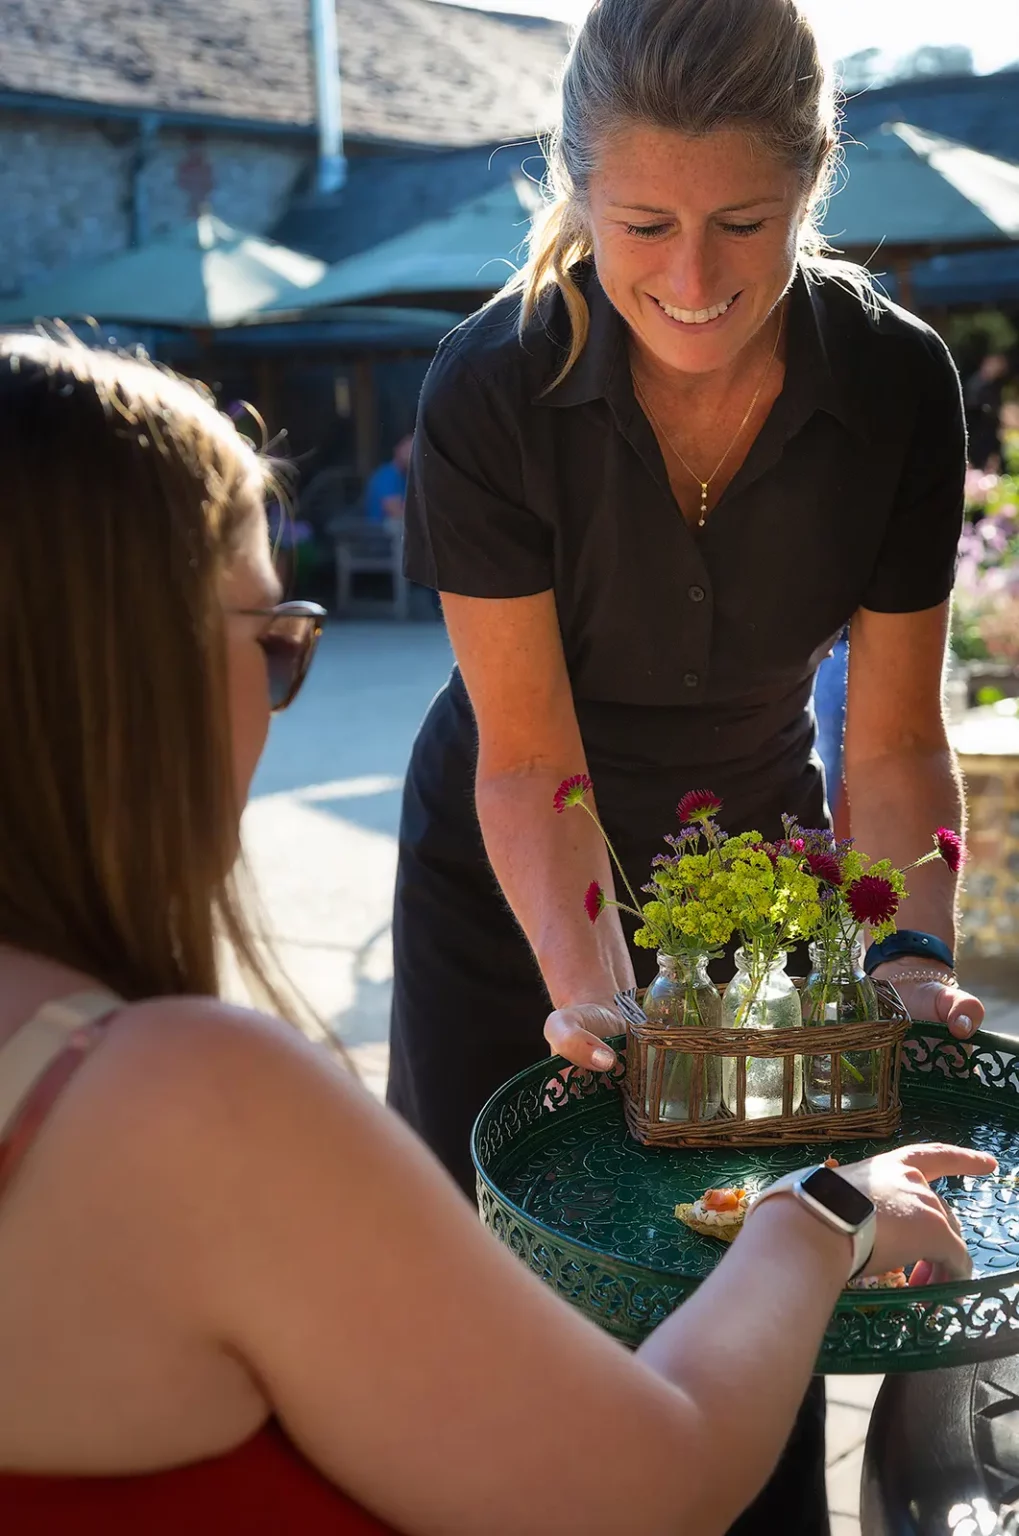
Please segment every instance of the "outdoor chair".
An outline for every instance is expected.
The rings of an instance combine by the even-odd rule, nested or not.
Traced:
[[[300,498],[300,516],[320,528],[331,542],[334,553],[336,582],[335,609],[338,617],[361,617],[385,615],[402,621],[410,618],[410,590],[402,570],[402,523],[368,523],[359,499],[353,494],[353,482],[348,471],[328,468],[314,477]],[[389,595],[375,598],[357,593],[356,578],[385,577]]]
[[[386,610],[394,620],[407,620],[410,614],[410,590],[402,568],[403,529],[401,523],[389,522],[384,524],[368,523],[361,514],[344,513],[333,519],[328,527],[334,543],[336,570],[336,612],[339,617],[366,616]],[[372,599],[354,596],[355,577],[380,575],[389,579],[390,599]]]

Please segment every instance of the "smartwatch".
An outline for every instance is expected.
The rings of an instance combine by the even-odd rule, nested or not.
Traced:
[[[947,967],[950,972],[954,969],[954,957],[950,946],[936,936],[925,932],[902,929],[892,934],[880,943],[872,943],[867,950],[864,963],[865,972],[869,975],[881,964],[902,958],[918,958],[929,961],[935,961]]]
[[[876,1216],[874,1203],[854,1185],[837,1172],[822,1164],[795,1171],[767,1187],[754,1201],[750,1211],[755,1210],[762,1202],[779,1193],[789,1193],[818,1219],[852,1239],[852,1265],[848,1279],[854,1278],[864,1270],[873,1254],[876,1232]]]

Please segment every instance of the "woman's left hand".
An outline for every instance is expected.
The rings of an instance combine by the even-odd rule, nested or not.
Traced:
[[[910,1016],[913,1020],[945,1023],[956,1038],[967,1039],[976,1033],[983,1021],[985,1013],[984,1005],[947,976],[945,983],[935,980],[909,981],[896,979],[893,968],[889,968],[886,979],[893,984]],[[884,975],[883,968],[879,966],[875,974],[879,977]]]

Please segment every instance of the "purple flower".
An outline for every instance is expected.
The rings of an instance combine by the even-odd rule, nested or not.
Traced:
[[[677,835],[667,835],[664,840],[669,845],[679,851],[690,844],[697,843],[702,835],[700,827],[690,826],[685,828]]]

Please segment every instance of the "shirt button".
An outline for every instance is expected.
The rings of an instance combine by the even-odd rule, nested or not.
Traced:
[[[691,601],[695,603],[700,603],[704,601],[706,594],[704,588],[698,585],[691,585],[688,590],[688,595]]]
[[[698,687],[700,683],[700,679],[699,674],[692,672],[687,672],[684,677],[684,682],[687,687],[693,689]]]

